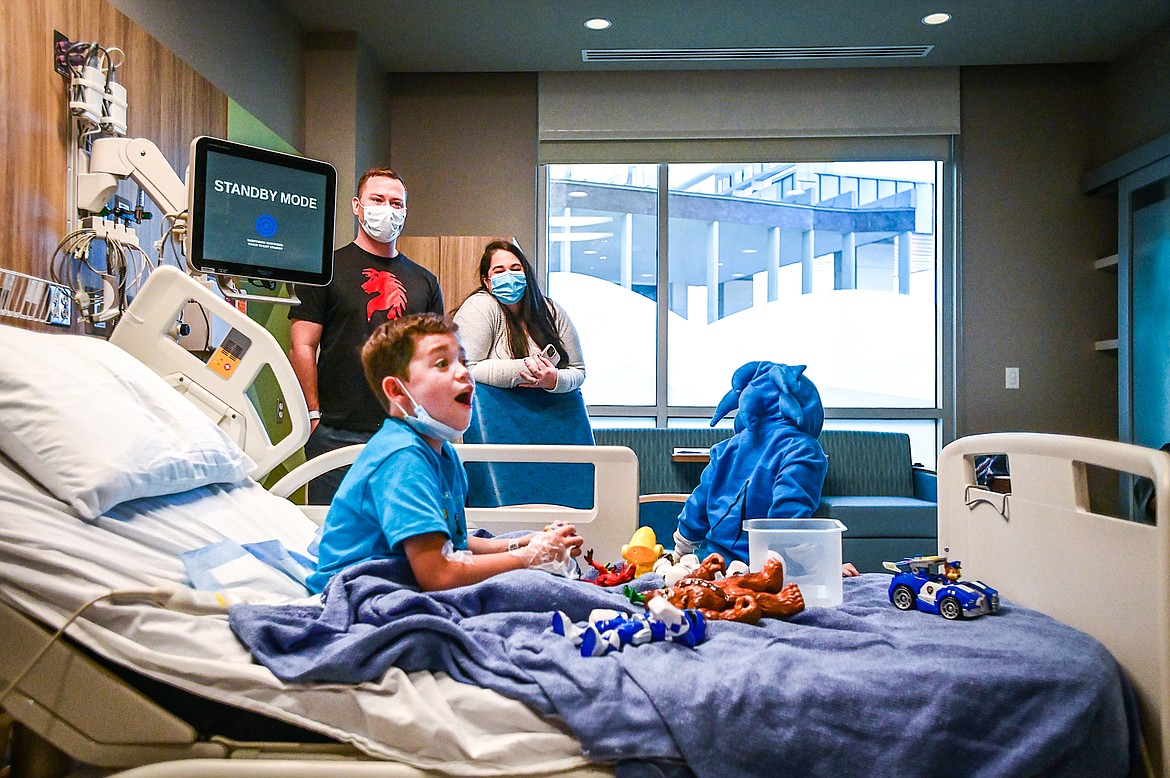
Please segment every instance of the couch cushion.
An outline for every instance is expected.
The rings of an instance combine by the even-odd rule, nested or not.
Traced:
[[[908,497],[891,497],[825,496],[814,515],[819,517],[834,518],[845,524],[847,530],[843,537],[908,537],[935,538],[937,534],[937,504]]]
[[[820,440],[828,459],[829,466],[823,490],[824,495],[867,495],[913,497],[913,478],[909,436],[903,433],[847,430],[831,430],[823,433]]]
[[[844,562],[851,562],[860,572],[889,573],[881,566],[884,561],[897,561],[915,555],[929,555],[937,553],[937,540],[930,538],[856,538],[842,537],[842,558]]]
[[[597,445],[612,445],[628,447],[635,451],[639,461],[639,493],[644,494],[673,493],[689,494],[698,483],[704,467],[704,463],[678,463],[671,460],[672,450],[677,447],[709,448],[719,441],[730,437],[733,433],[732,429],[716,428],[661,429],[657,428],[599,428],[594,430],[594,437]]]

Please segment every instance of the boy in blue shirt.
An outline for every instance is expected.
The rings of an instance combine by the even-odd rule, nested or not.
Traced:
[[[474,382],[467,367],[463,348],[456,335],[457,325],[444,317],[429,313],[400,318],[380,326],[364,345],[361,357],[367,381],[390,417],[368,442],[344,478],[327,515],[319,546],[318,570],[308,578],[309,587],[320,592],[335,573],[354,564],[373,559],[407,559],[421,589],[427,591],[470,585],[505,571],[565,562],[584,543],[571,524],[517,538],[508,539],[468,537],[464,509],[467,487],[465,471],[451,443],[459,438],[469,425]]]

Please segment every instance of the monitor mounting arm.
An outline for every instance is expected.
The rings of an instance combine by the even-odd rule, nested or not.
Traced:
[[[112,196],[120,178],[132,178],[164,212],[168,216],[177,216],[186,210],[188,201],[187,188],[152,141],[142,138],[105,137],[93,140],[89,157],[89,171],[78,174],[77,199],[79,209],[95,213],[100,211]]]
[[[120,179],[129,177],[141,187],[167,217],[178,218],[188,209],[188,189],[153,142],[143,138],[103,137],[92,142],[89,158],[89,171],[78,174],[77,193],[78,208],[93,213],[99,212],[114,194]],[[229,299],[295,305],[301,301],[290,291],[289,297],[248,294],[239,290],[234,284],[218,275],[213,275],[222,294]]]

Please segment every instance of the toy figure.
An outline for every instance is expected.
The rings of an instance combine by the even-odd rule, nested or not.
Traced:
[[[655,561],[663,555],[664,549],[662,545],[657,543],[655,533],[651,527],[640,527],[633,535],[629,543],[622,546],[621,555],[625,561],[636,567],[635,575],[640,576],[653,571]]]
[[[890,602],[902,611],[916,610],[940,615],[949,620],[955,620],[1000,612],[999,592],[981,581],[961,581],[961,562],[951,561],[945,556],[918,555],[895,562],[883,562],[884,567],[894,573],[888,591]]]
[[[668,587],[676,584],[680,580],[690,576],[699,568],[700,562],[695,554],[686,554],[676,564],[670,555],[665,555],[655,563],[653,571],[663,577],[665,583]],[[726,571],[720,575],[733,576],[748,572],[748,565],[736,559],[728,565]]]
[[[661,597],[648,603],[650,613],[630,614],[604,609],[597,609],[591,612],[588,622],[582,626],[572,623],[564,612],[555,612],[552,617],[552,627],[555,633],[568,637],[579,648],[582,657],[601,656],[629,645],[639,646],[650,642],[671,641],[692,648],[705,639],[705,618],[700,612],[693,610],[681,610]]]
[[[631,581],[635,575],[635,564],[624,562],[620,571],[615,570],[614,565],[603,565],[594,561],[592,548],[584,554],[585,561],[592,567],[598,571],[598,577],[591,582],[599,586],[614,586]]]
[[[779,555],[772,553],[760,572],[721,577],[726,571],[725,561],[720,554],[710,554],[690,576],[665,589],[645,594],[648,607],[656,598],[665,598],[678,608],[697,608],[706,619],[739,621],[755,625],[762,618],[786,618],[802,611],[806,605],[796,583],[783,584],[783,563]]]
[[[695,554],[686,554],[676,564],[669,555],[661,557],[655,564],[652,571],[661,575],[667,587],[675,585],[681,579],[690,576],[699,565],[699,560]]]

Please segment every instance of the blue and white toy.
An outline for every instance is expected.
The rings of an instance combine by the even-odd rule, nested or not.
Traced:
[[[705,618],[699,611],[692,609],[682,610],[671,604],[664,598],[654,598],[647,605],[651,613],[632,614],[606,609],[594,609],[585,624],[574,624],[564,612],[553,612],[552,629],[558,634],[569,638],[580,650],[582,657],[601,656],[629,645],[638,646],[657,641],[671,641],[692,648],[705,639]]]
[[[900,610],[906,611],[914,609],[940,615],[949,621],[999,612],[1000,600],[998,591],[980,581],[961,581],[960,561],[950,561],[944,556],[922,556],[907,557],[897,562],[883,562],[883,566],[894,573],[888,592],[891,603]],[[909,572],[901,570],[902,566],[909,567]]]

